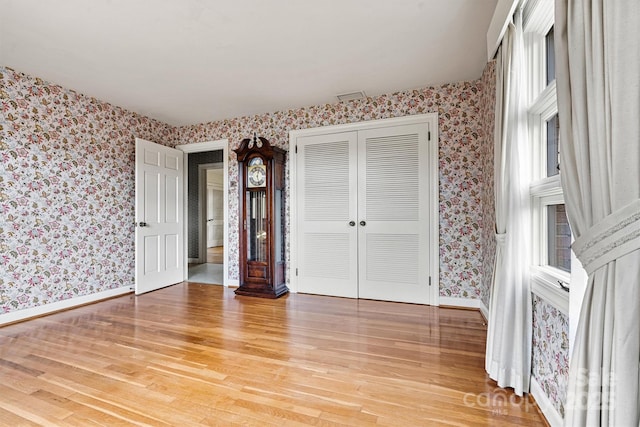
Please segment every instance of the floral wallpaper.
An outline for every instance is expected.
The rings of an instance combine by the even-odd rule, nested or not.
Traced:
[[[454,83],[373,97],[362,100],[315,106],[176,128],[7,68],[0,68],[0,99],[2,111],[0,118],[0,211],[0,264],[0,305],[2,312],[18,310],[133,284],[134,137],[141,137],[171,146],[227,138],[234,149],[242,139],[256,132],[278,146],[287,148],[289,130],[433,112],[439,112],[440,142],[440,267],[441,295],[466,298],[486,298],[488,291],[483,281],[483,205],[484,183],[488,179],[483,162],[486,152],[484,135],[490,83],[486,73],[482,80]],[[237,226],[237,161],[230,153],[230,278],[238,279]]]
[[[532,374],[552,403],[559,414],[564,418],[568,381],[569,359],[569,321],[566,315],[537,296],[533,294],[533,337]]]
[[[495,233],[495,208],[494,185],[494,136],[496,89],[495,61],[491,61],[486,66],[481,79],[482,90],[481,109],[482,132],[483,138],[481,152],[482,183],[481,192],[482,215],[481,236],[482,269],[483,273],[481,287],[482,291],[481,298],[484,304],[488,309],[490,301],[490,293],[492,281],[496,248]]]
[[[136,136],[172,145],[174,129],[170,126],[1,66],[0,69],[0,313],[29,308],[133,284],[134,266],[134,145]]]
[[[236,148],[242,139],[251,136],[254,132],[267,138],[274,145],[288,150],[288,132],[292,130],[435,112],[439,112],[440,150],[439,155],[440,181],[440,267],[441,295],[466,298],[480,298],[488,292],[483,289],[482,240],[482,190],[483,180],[481,154],[483,136],[482,119],[480,114],[483,84],[479,81],[446,84],[439,86],[401,92],[353,101],[315,106],[183,127],[179,127],[177,137],[180,144],[186,144],[228,138],[232,149]],[[237,165],[235,153],[230,154],[230,253],[229,278],[238,279],[238,246]],[[287,230],[289,226],[288,205],[286,206],[287,218]]]

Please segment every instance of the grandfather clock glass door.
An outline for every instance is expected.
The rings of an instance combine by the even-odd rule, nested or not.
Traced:
[[[247,193],[247,214],[246,223],[248,228],[247,239],[247,260],[254,262],[267,262],[267,232],[266,199],[266,194],[264,190],[256,190]]]

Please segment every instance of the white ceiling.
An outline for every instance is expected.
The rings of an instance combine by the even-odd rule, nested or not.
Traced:
[[[334,102],[337,94],[362,90],[369,96],[438,84],[479,78],[486,62],[486,34],[497,0],[118,0],[0,0],[0,64],[174,125],[192,124]]]

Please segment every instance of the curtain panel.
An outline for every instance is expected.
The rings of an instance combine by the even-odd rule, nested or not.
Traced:
[[[509,24],[498,53],[496,64],[497,75],[494,148],[496,228],[497,247],[489,313],[485,367],[490,377],[502,387],[512,387],[519,396],[529,391],[531,364],[531,298],[529,277],[530,255],[529,243],[531,239],[528,184],[530,180],[526,119],[524,67],[524,49],[522,29],[522,11],[519,7],[514,16],[514,21]]]
[[[573,248],[589,276],[579,320],[574,350],[571,358],[565,422],[566,426],[638,426],[640,422],[639,366],[640,360],[640,2],[633,0],[556,0],[555,46],[560,134],[560,152],[563,188],[568,218],[575,237]]]

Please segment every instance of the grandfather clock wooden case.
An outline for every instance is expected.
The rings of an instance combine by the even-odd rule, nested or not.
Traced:
[[[253,139],[244,139],[235,151],[238,159],[239,188],[240,201],[239,206],[239,253],[240,287],[234,292],[239,295],[254,296],[266,298],[278,298],[289,291],[285,282],[284,239],[284,207],[283,203],[285,150],[271,146],[267,139],[253,135]]]

